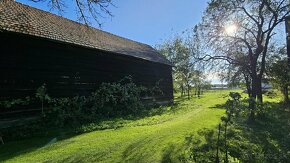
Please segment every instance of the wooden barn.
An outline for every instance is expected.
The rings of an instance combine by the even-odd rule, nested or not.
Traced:
[[[137,42],[108,33],[64,18],[11,0],[0,0],[0,44],[1,48],[0,59],[0,99],[16,98],[34,95],[36,89],[44,83],[47,85],[48,94],[53,97],[58,97],[82,95],[87,95],[98,88],[102,82],[111,82],[120,80],[126,76],[131,75],[136,84],[152,88],[159,81],[159,86],[163,93],[151,99],[161,103],[167,103],[173,101],[172,67],[171,63],[154,49],[148,45]]]

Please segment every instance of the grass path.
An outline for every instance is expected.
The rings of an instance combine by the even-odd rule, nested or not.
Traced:
[[[222,104],[225,100],[219,92],[205,94],[205,97],[200,99],[193,99],[181,102],[177,107],[177,111],[170,111],[164,114],[148,117],[138,120],[132,121],[128,121],[124,127],[93,132],[80,135],[67,139],[66,139],[44,147],[35,149],[26,153],[23,153],[4,161],[9,162],[167,162],[170,160],[174,162],[178,162],[186,152],[185,137],[195,133],[200,129],[207,128],[214,128],[219,122],[221,117],[224,113],[224,109],[211,108],[218,104]],[[9,149],[9,144],[0,147],[1,152],[5,146]],[[153,121],[155,123],[149,123]]]

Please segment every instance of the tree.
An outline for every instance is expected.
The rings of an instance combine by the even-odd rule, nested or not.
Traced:
[[[78,20],[88,25],[89,24],[91,19],[94,20],[101,27],[102,23],[99,18],[103,18],[105,14],[106,15],[112,16],[112,14],[109,9],[110,6],[114,6],[112,2],[112,0],[71,0],[70,2],[66,0],[31,0],[29,1],[38,2],[47,2],[51,9],[54,9],[61,13],[64,11],[68,3],[74,3],[74,4],[77,9],[76,13],[78,16]]]
[[[193,63],[191,54],[189,50],[189,49],[184,42],[180,37],[175,37],[172,41],[168,41],[157,47],[158,51],[173,63],[173,78],[175,83],[180,90],[182,96],[186,94],[187,94],[188,98],[190,97],[190,90],[193,82],[194,74],[194,63]]]
[[[212,54],[208,54],[201,57],[201,59],[209,61],[210,60],[224,60],[230,64],[235,65],[249,78],[251,93],[250,95],[252,99],[256,99],[261,102],[263,101],[262,94],[262,79],[265,72],[266,57],[268,54],[268,49],[275,34],[275,30],[285,19],[289,12],[289,2],[286,0],[234,0],[230,1],[226,0],[211,0],[208,6],[200,26],[204,32],[202,32],[209,45],[212,49]]]
[[[192,30],[188,31],[188,35],[185,42],[187,47],[188,47],[190,53],[192,64],[193,62],[194,66],[193,72],[194,76],[192,84],[194,85],[195,89],[195,95],[199,97],[201,97],[200,96],[205,88],[209,86],[209,84],[206,80],[206,75],[205,77],[204,73],[206,69],[206,63],[201,60],[199,60],[199,57],[203,55],[205,53],[206,49],[205,50],[203,39],[201,39],[201,34],[198,26],[197,25],[193,27]]]
[[[205,77],[202,71],[196,70],[194,72],[195,77],[194,78],[194,83],[193,81],[195,88],[195,94],[197,97],[201,97],[200,96],[202,93],[202,89],[206,87],[209,84],[206,81]]]
[[[203,39],[201,39],[201,34],[197,25],[191,29],[187,29],[173,39],[172,40],[168,40],[161,44],[156,46],[157,50],[173,63],[174,67],[173,68],[173,76],[175,85],[180,89],[181,96],[185,95],[186,90],[187,92],[188,99],[190,95],[190,91],[194,86],[195,90],[195,93],[199,98],[202,93],[202,90],[207,88],[211,85],[206,81],[206,77],[204,74],[206,67],[206,63],[198,58],[205,53],[206,49],[205,50]]]
[[[290,70],[288,66],[288,62],[287,58],[283,58],[285,59],[280,59],[270,65],[269,71],[270,80],[273,85],[278,87],[281,91],[283,95],[284,99],[284,103],[287,104],[289,103],[289,99],[288,88],[290,84],[290,78],[289,74]]]
[[[228,86],[230,86],[234,87],[239,86],[243,88],[246,88],[246,94],[247,92],[249,99],[251,96],[252,89],[251,87],[252,81],[250,75],[245,67],[239,65],[233,64],[229,64],[221,70],[223,71],[223,72],[219,74],[220,78],[228,83]]]

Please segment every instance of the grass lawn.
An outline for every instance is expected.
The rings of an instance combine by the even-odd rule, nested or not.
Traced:
[[[199,130],[205,128],[213,129],[220,121],[220,117],[225,113],[225,109],[216,108],[215,106],[223,103],[228,99],[223,97],[228,94],[228,91],[219,91],[211,92],[206,93],[201,99],[194,98],[187,100],[177,99],[177,106],[169,107],[158,108],[163,110],[162,114],[156,114],[135,120],[126,120],[122,119],[117,121],[123,126],[114,129],[100,130],[71,137],[66,139],[60,140],[45,146],[53,137],[32,138],[16,142],[8,142],[4,145],[0,145],[0,161],[9,162],[166,162],[170,161],[177,162],[181,160],[186,154],[187,147],[185,142],[185,138],[190,135],[195,133]]]

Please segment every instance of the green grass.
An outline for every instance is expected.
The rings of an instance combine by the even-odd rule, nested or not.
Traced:
[[[52,144],[46,145],[52,137],[33,138],[15,142],[8,142],[4,145],[0,146],[0,161],[9,162],[166,162],[170,161],[177,162],[187,155],[186,151],[187,147],[185,141],[185,137],[195,133],[199,130],[205,128],[213,129],[220,121],[220,117],[225,113],[224,109],[214,107],[225,102],[228,91],[207,92],[201,99],[193,98],[189,100],[177,99],[177,106],[160,108],[163,112],[135,120],[126,119],[128,120],[121,119],[114,121],[120,125],[114,129],[100,130],[60,140]]]

